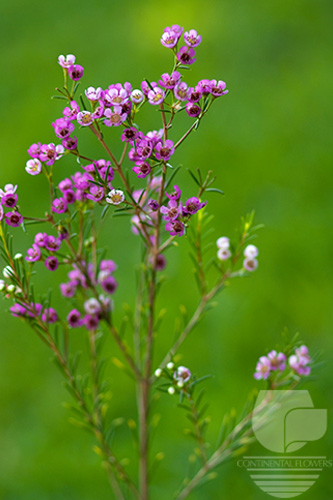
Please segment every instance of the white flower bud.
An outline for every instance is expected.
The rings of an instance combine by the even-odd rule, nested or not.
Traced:
[[[244,256],[249,259],[253,259],[257,257],[259,253],[258,248],[255,246],[251,244],[244,249]]]
[[[170,395],[174,395],[175,393],[175,388],[171,386],[171,387],[168,388],[168,392]]]
[[[0,280],[0,291],[3,291],[6,287],[5,281],[4,280]]]
[[[155,375],[157,378],[161,376],[162,372],[163,371],[159,368],[155,370]]]
[[[218,248],[221,249],[227,250],[230,246],[230,241],[228,237],[219,237],[216,243]]]
[[[10,278],[12,276],[13,272],[12,267],[8,265],[9,266],[6,266],[3,270],[3,274],[5,278]]]
[[[177,386],[180,388],[183,388],[184,386],[184,381],[181,380],[177,382]]]
[[[16,255],[15,253],[14,260],[21,260],[23,257],[22,253],[17,253]]]
[[[167,365],[167,367],[170,371],[171,370],[174,368],[174,363],[173,362],[169,362]]]
[[[15,285],[12,284],[7,287],[7,291],[11,293],[15,291],[16,288]]]

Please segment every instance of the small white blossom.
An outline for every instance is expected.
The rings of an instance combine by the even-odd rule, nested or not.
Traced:
[[[171,370],[174,368],[174,363],[173,362],[169,362],[167,365],[167,367],[170,371]]]
[[[23,256],[21,253],[17,253],[16,255],[15,253],[14,260],[20,260],[24,257]]]
[[[112,189],[108,194],[107,198],[106,196],[106,201],[109,203],[113,205],[118,205],[121,203],[125,200],[125,196],[122,190],[116,189]]]
[[[95,314],[100,312],[101,310],[101,306],[99,301],[95,298],[89,298],[84,304],[84,308],[87,314]]]
[[[27,161],[25,169],[28,174],[33,175],[37,175],[41,173],[42,169],[42,165],[39,159],[35,158],[34,158]]]
[[[157,378],[161,376],[162,372],[163,371],[159,368],[155,370],[155,375]]]
[[[175,388],[171,386],[171,387],[168,388],[168,392],[170,395],[174,395],[175,393]]]
[[[218,259],[222,261],[226,260],[230,258],[231,254],[230,250],[227,248],[219,248],[217,255]]]
[[[216,243],[218,248],[221,249],[229,249],[230,245],[230,241],[228,237],[219,237]]]
[[[258,248],[255,246],[251,244],[244,249],[244,256],[249,259],[253,259],[257,257],[259,253]]]
[[[137,104],[143,101],[144,97],[144,95],[142,91],[138,89],[134,89],[131,94],[130,97],[133,103]]]

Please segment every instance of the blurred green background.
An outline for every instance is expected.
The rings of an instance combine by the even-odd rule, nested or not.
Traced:
[[[0,158],[0,184],[18,183],[21,205],[31,215],[39,215],[46,205],[48,195],[43,179],[28,177],[24,170],[29,145],[35,141],[50,142],[54,140],[51,122],[62,114],[60,102],[49,99],[63,79],[57,61],[58,54],[74,53],[85,68],[83,87],[129,81],[137,87],[143,78],[154,80],[170,68],[170,56],[158,41],[165,26],[175,23],[198,30],[204,38],[197,52],[197,62],[186,77],[190,85],[202,78],[225,79],[231,92],[214,106],[198,131],[174,157],[188,167],[214,170],[226,197],[210,194],[208,208],[215,215],[213,241],[221,235],[233,235],[242,215],[255,208],[256,222],[265,224],[256,241],[260,249],[259,270],[248,279],[236,280],[219,297],[217,307],[207,316],[182,348],[182,362],[198,374],[214,373],[214,377],[206,383],[212,423],[208,434],[214,444],[224,412],[233,407],[240,410],[253,386],[265,387],[252,379],[257,358],[280,342],[283,327],[299,332],[312,353],[319,351],[325,363],[308,386],[316,407],[330,409],[327,435],[311,447],[313,454],[332,456],[332,245],[332,199],[331,149],[332,85],[331,42],[333,3],[328,0],[216,1],[123,2],[62,1],[52,2],[12,0],[0,6],[0,25],[2,77],[0,81],[1,111]],[[113,497],[98,458],[92,452],[93,439],[68,423],[68,414],[60,402],[70,400],[46,349],[23,324],[7,315],[8,303],[0,302],[0,500],[102,500]],[[156,471],[153,499],[169,500],[187,470],[192,444],[183,434],[185,419],[173,398],[164,396],[153,409],[162,416],[153,452],[165,451],[165,459]],[[188,242],[182,237],[179,250],[170,250],[163,301],[170,311],[163,322],[156,354],[158,360],[171,343],[174,320],[181,302],[191,311],[198,298],[188,255]],[[122,302],[134,303],[134,269],[140,257],[139,241],[119,217],[107,230],[108,255],[118,263],[120,287],[114,300],[120,317]],[[268,498],[251,481],[246,473],[232,462],[221,468],[218,478],[194,494],[192,499]],[[133,385],[111,368],[110,373],[113,396],[113,417],[135,418]],[[302,498],[328,500],[333,496],[328,470]],[[126,454],[132,437],[124,423],[116,439],[117,451]],[[16,230],[15,251],[26,251],[32,239],[34,230],[27,236]],[[88,134],[82,135],[88,152],[102,158],[104,153]],[[73,171],[75,163],[67,159],[57,165],[59,179]],[[188,196],[196,189],[187,173],[179,178]],[[38,274],[41,291],[47,279],[52,287],[50,272]],[[84,333],[72,332],[76,345],[82,344]],[[152,112],[150,126],[158,128],[157,115]],[[110,353],[117,355],[116,347],[109,343]]]

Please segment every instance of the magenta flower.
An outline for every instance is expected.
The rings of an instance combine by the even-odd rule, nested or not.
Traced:
[[[76,328],[82,326],[84,322],[82,318],[81,317],[81,313],[76,309],[74,309],[70,311],[67,317],[67,320],[69,324],[72,328]]]
[[[41,150],[39,158],[41,162],[46,162],[46,165],[50,166],[54,164],[55,161],[61,158],[64,152],[64,146],[60,145],[55,146],[54,142],[49,144],[44,144],[41,146]]]
[[[84,321],[84,326],[89,330],[96,330],[99,324],[99,320],[98,316],[88,314],[84,316],[83,323]]]
[[[187,83],[183,82],[181,82],[175,86],[174,91],[175,98],[181,101],[184,101],[188,99],[189,91],[189,89]]]
[[[105,292],[109,294],[113,294],[116,290],[118,285],[117,282],[113,276],[107,271],[101,271],[98,277],[98,281],[101,286]]]
[[[69,135],[73,132],[75,128],[73,123],[67,119],[63,118],[58,118],[52,123],[56,136],[62,139],[69,137]]]
[[[77,115],[77,119],[78,123],[82,126],[90,126],[93,122],[93,117],[91,112],[87,111],[83,110],[85,111],[80,111]]]
[[[168,89],[172,89],[174,88],[176,84],[178,84],[181,78],[181,74],[177,71],[173,71],[170,76],[168,73],[166,73],[162,74],[161,79],[157,82],[159,83],[161,87]]]
[[[84,69],[81,65],[74,65],[76,64],[69,66],[68,71],[69,78],[74,81],[77,81],[81,79],[83,75]]]
[[[198,105],[191,102],[188,102],[186,105],[186,111],[188,115],[192,117],[196,117],[200,115],[202,110],[201,109]]]
[[[75,137],[68,137],[62,141],[62,144],[65,149],[69,150],[73,150],[77,149],[77,138]]]
[[[183,46],[183,48],[182,46],[177,54],[177,58],[179,62],[185,65],[190,65],[192,64],[196,61],[195,57],[195,53],[194,49]]]
[[[51,252],[55,252],[60,249],[61,242],[60,238],[55,238],[54,236],[45,234],[44,239],[44,244],[45,248]]]
[[[169,28],[165,28],[165,30],[163,34],[162,33],[161,41],[162,45],[166,47],[167,48],[172,48],[176,46],[179,38],[178,33],[174,31]]]
[[[310,366],[307,366],[311,363],[311,359],[309,355],[307,346],[303,345],[295,350],[296,354],[289,357],[288,363],[292,370],[294,370],[298,375],[302,375],[307,376],[310,374],[311,370]]]
[[[2,196],[1,197],[1,204],[6,207],[9,208],[13,208],[16,206],[18,199],[18,197],[16,193],[11,193],[9,192]]]
[[[85,94],[88,100],[93,101],[97,101],[102,98],[103,95],[103,91],[101,87],[95,88],[91,86],[85,90]]]
[[[144,161],[138,161],[134,164],[137,165],[131,169],[137,174],[138,178],[144,178],[148,176],[151,171],[151,168],[148,162]]]
[[[165,92],[160,88],[156,86],[151,90],[149,90],[148,95],[147,95],[149,103],[153,105],[159,105],[164,102],[165,96]]]
[[[53,200],[52,205],[52,211],[59,214],[67,211],[67,203],[64,197],[60,197],[62,198],[57,198]]]
[[[274,350],[268,353],[268,357],[270,361],[271,366],[271,370],[274,371],[278,370],[282,371],[285,369],[286,365],[286,358],[285,354],[281,352],[277,353],[276,350]]]
[[[60,288],[61,294],[65,297],[70,298],[74,296],[76,292],[77,287],[77,283],[73,281],[71,281],[67,283],[62,283],[60,284]]]
[[[32,175],[36,175],[40,174],[42,170],[42,166],[40,161],[38,158],[34,158],[27,161],[25,169],[28,174]]]
[[[183,235],[185,231],[185,227],[183,223],[180,221],[176,219],[176,220],[168,222],[167,223],[165,227],[166,231],[168,231],[169,232],[171,236],[181,236]]]
[[[204,79],[199,81],[197,87],[204,95],[208,95],[211,91],[212,85],[211,81],[207,79]]]
[[[70,102],[71,107],[67,107],[63,110],[63,114],[68,120],[72,121],[77,119],[77,116],[80,110],[78,104],[74,100]]]
[[[44,310],[41,317],[42,321],[47,323],[52,324],[58,321],[58,315],[55,309],[51,308],[48,308]]]
[[[170,140],[166,140],[163,146],[161,142],[155,145],[155,155],[158,160],[167,161],[170,159],[173,154],[175,150],[173,142]]]
[[[103,187],[95,185],[93,185],[89,187],[89,193],[86,194],[87,199],[97,202],[101,201],[104,197],[105,195],[105,191]]]
[[[147,204],[149,208],[153,211],[157,211],[159,209],[159,205],[157,201],[153,199],[152,199],[150,200],[149,200],[148,204]]]
[[[75,60],[76,60],[75,56],[72,54],[71,54],[64,56],[65,55],[60,55],[58,58],[58,62],[64,69],[68,69],[71,66],[75,64]]]
[[[174,185],[174,190],[171,194],[165,193],[167,197],[171,200],[179,200],[181,195],[181,191],[179,187],[176,185]]]
[[[184,40],[187,46],[192,48],[197,46],[201,43],[202,39],[201,35],[198,35],[197,31],[193,29],[192,28],[189,32],[185,32],[184,35]]]
[[[199,102],[202,96],[202,93],[200,89],[199,89],[197,85],[195,88],[191,87],[188,90],[188,100],[193,103]]]
[[[35,243],[34,243],[31,248],[27,250],[27,256],[24,258],[29,262],[33,262],[38,261],[41,257],[41,251],[39,246]]]
[[[139,134],[137,129],[133,127],[129,127],[131,128],[125,128],[121,136],[121,140],[124,142],[131,142],[135,141],[138,137],[138,133]]]
[[[23,221],[23,217],[20,213],[16,212],[7,212],[9,213],[5,214],[5,223],[10,226],[13,227],[17,227],[21,225]]]
[[[39,158],[40,152],[41,152],[40,147],[41,149],[41,143],[39,142],[40,143],[35,143],[31,145],[27,151],[29,155],[33,158]]]
[[[25,316],[27,311],[26,310],[21,304],[15,303],[14,305],[9,308],[9,310],[14,317],[20,317]]]
[[[113,110],[112,112],[110,108],[105,109],[104,114],[106,118],[104,121],[104,125],[111,127],[112,126],[118,126],[122,124],[127,118],[127,114],[123,113],[122,106],[113,106]]]
[[[117,268],[117,266],[114,261],[109,259],[104,259],[106,260],[102,260],[100,264],[100,270],[103,271],[107,271],[110,273],[114,272]]]
[[[45,238],[47,238],[47,235],[48,234],[39,232],[35,235],[34,242],[38,247],[45,247]]]
[[[45,266],[46,266],[48,270],[52,271],[56,271],[58,267],[59,264],[58,259],[54,256],[50,256],[45,259]]]
[[[211,94],[215,97],[219,97],[219,96],[227,94],[229,91],[224,89],[226,89],[226,83],[223,81],[212,80],[210,81],[211,87],[211,91],[210,89]]]
[[[158,142],[160,142],[162,138],[164,133],[163,129],[159,129],[161,130],[156,130],[148,132],[146,135],[147,139],[149,139],[154,147]]]
[[[261,356],[263,357],[260,357],[256,367],[256,371],[254,375],[254,376],[257,380],[264,379],[264,380],[268,378],[270,374],[271,367],[271,363],[269,358],[265,356]]]
[[[199,198],[193,197],[186,201],[185,205],[183,208],[183,215],[192,215],[199,211],[202,208],[208,203],[206,202],[200,202]]]
[[[177,219],[180,212],[180,206],[179,206],[177,201],[172,199],[168,201],[168,206],[161,206],[160,211],[163,214],[162,219],[166,221],[174,221]]]
[[[33,318],[39,316],[42,312],[43,308],[42,304],[36,303],[31,302],[29,306],[27,306],[27,314],[28,316]]]
[[[60,190],[64,193],[66,190],[71,189],[73,188],[72,181],[68,178],[63,179],[65,180],[60,181],[58,186]]]

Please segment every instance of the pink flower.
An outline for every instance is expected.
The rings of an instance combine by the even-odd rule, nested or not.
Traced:
[[[184,40],[187,46],[192,48],[197,46],[201,43],[202,39],[201,35],[198,35],[197,31],[193,29],[192,28],[189,32],[185,32],[184,35]]]
[[[37,175],[41,173],[42,169],[42,165],[39,159],[38,158],[34,158],[27,161],[25,169],[28,174],[33,175]]]
[[[177,58],[179,62],[185,65],[189,65],[193,64],[196,60],[195,57],[195,53],[194,49],[183,46],[183,48],[182,46],[177,54]]]
[[[165,96],[165,92],[157,86],[148,92],[148,100],[150,104],[155,105],[159,105],[162,103],[163,103]]]
[[[138,178],[144,178],[148,176],[151,171],[151,168],[148,162],[144,161],[138,161],[134,164],[137,165],[131,169],[137,174]]]
[[[257,380],[264,379],[264,380],[268,378],[270,374],[271,368],[271,363],[269,358],[265,356],[261,356],[263,357],[260,357],[256,367],[256,371],[253,377],[257,379]]]
[[[286,365],[286,357],[284,353],[280,352],[278,353],[274,350],[268,353],[268,355],[271,365],[271,370],[274,371],[278,370],[282,371],[285,369]]]
[[[13,227],[17,227],[21,225],[23,221],[23,218],[21,214],[17,212],[13,211],[15,212],[9,212],[6,214],[5,215],[5,223],[10,226]]]
[[[50,165],[49,166],[53,165],[55,161],[60,159],[62,156],[64,152],[64,146],[60,145],[55,146],[54,142],[49,144],[44,144],[41,146],[41,150],[39,158],[41,162],[46,162],[46,165]]]
[[[176,219],[176,220],[168,222],[165,227],[166,231],[168,231],[169,232],[171,236],[181,236],[183,235],[185,231],[185,227],[183,223],[180,221]]]
[[[215,97],[219,97],[219,96],[227,94],[229,91],[224,89],[226,89],[226,83],[223,81],[211,80],[211,91],[210,89],[211,94]]]
[[[58,61],[59,65],[66,69],[75,64],[75,60],[76,60],[75,56],[71,54],[65,56],[64,55],[60,55],[58,58]]]
[[[170,140],[166,140],[164,144],[164,146],[160,141],[159,143],[155,145],[155,155],[158,160],[167,161],[170,159],[173,154],[175,150],[173,142]]]
[[[88,100],[94,101],[98,101],[102,97],[103,93],[103,91],[101,87],[95,88],[91,86],[85,90],[85,94]]]
[[[52,271],[56,271],[58,267],[59,261],[58,263],[58,259],[54,256],[50,256],[45,259],[45,266],[46,266],[48,270]]]
[[[31,248],[27,250],[27,256],[24,258],[29,262],[33,262],[38,261],[41,257],[41,251],[39,246],[35,243],[34,243]]]
[[[107,118],[104,120],[104,124],[109,127],[114,126],[118,126],[122,124],[127,118],[127,114],[123,113],[122,106],[113,106],[113,111],[109,108],[107,108],[104,112],[104,116]]]
[[[69,78],[73,80],[73,81],[77,81],[81,79],[83,75],[84,69],[81,65],[71,65],[70,67],[69,65],[68,72]]]
[[[174,94],[177,99],[181,101],[184,101],[188,99],[189,91],[188,85],[184,82],[181,82],[175,86],[174,90]]]
[[[80,111],[77,115],[77,119],[78,123],[82,126],[89,126],[91,125],[93,121],[93,117],[91,112],[87,111],[83,110],[85,111]]]

